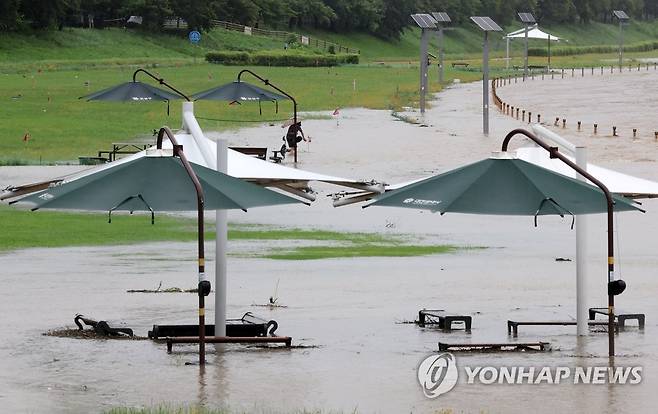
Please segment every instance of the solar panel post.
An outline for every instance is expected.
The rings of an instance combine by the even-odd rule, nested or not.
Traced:
[[[428,30],[422,29],[421,33],[420,54],[420,110],[421,114],[425,114],[426,102],[426,96],[428,84],[428,50],[429,40],[430,34]]]
[[[484,36],[483,59],[483,132],[486,137],[489,133],[489,93],[488,89],[489,73],[489,50],[488,31],[484,31]]]
[[[630,19],[626,12],[622,10],[613,10],[613,15],[618,19],[619,23],[619,32],[620,30],[619,39],[619,64],[620,72],[622,71],[623,59],[623,45],[624,41],[623,32],[623,28],[624,24],[627,24]]]
[[[526,78],[528,74],[528,33],[532,25],[536,24],[536,21],[534,17],[531,13],[523,12],[517,14],[519,18],[525,26],[525,45],[524,50],[525,48],[524,61],[524,78]]]
[[[439,82],[442,83],[444,82],[444,38],[443,27],[440,25],[438,29],[438,34],[439,56]]]
[[[619,23],[619,33],[620,31],[619,38],[620,38],[619,43],[619,64],[620,72],[621,72],[623,61],[623,45],[624,41],[623,30],[623,22],[620,18]]]
[[[451,23],[451,19],[446,12],[434,12],[430,15],[435,19],[437,28],[438,46],[439,67],[438,68],[439,82],[442,83],[444,82],[444,74],[445,70],[444,65],[444,48],[445,50],[444,41],[444,25]]]
[[[528,35],[530,26],[527,23],[525,26],[525,35],[524,56],[524,78],[527,78],[528,72]]]

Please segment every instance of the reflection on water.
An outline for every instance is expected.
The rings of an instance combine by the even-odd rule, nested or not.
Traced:
[[[319,345],[313,349],[274,350],[228,345],[219,352],[208,346],[207,366],[188,365],[197,361],[197,346],[178,346],[168,355],[165,345],[144,341],[87,341],[41,336],[48,329],[72,324],[76,312],[133,328],[142,336],[154,324],[196,322],[196,296],[183,294],[127,294],[125,290],[159,285],[193,287],[195,283],[194,243],[32,250],[0,254],[0,309],[4,332],[0,342],[0,403],[6,412],[87,413],[119,406],[157,405],[162,402],[260,411],[310,409],[392,413],[431,413],[446,407],[459,412],[652,412],[657,402],[655,373],[658,366],[655,293],[657,289],[658,201],[646,201],[647,215],[630,213],[618,215],[620,272],[630,287],[617,300],[619,308],[647,314],[646,332],[631,328],[617,335],[618,365],[644,367],[641,385],[467,385],[463,378],[452,391],[436,400],[426,400],[417,384],[416,369],[422,359],[437,349],[437,342],[480,342],[507,341],[506,320],[561,320],[575,317],[575,262],[555,262],[555,257],[575,257],[575,232],[569,230],[570,221],[546,216],[535,229],[531,218],[454,215],[441,216],[417,211],[353,206],[334,210],[325,196],[311,208],[279,207],[229,214],[232,221],[334,229],[412,234],[414,238],[429,234],[439,242],[490,248],[440,256],[408,258],[373,258],[292,262],[238,258],[229,259],[228,314],[235,317],[249,310],[280,322],[279,334],[292,336],[297,344]],[[500,144],[496,137],[519,125],[515,121],[493,114],[492,139],[479,136],[479,85],[464,85],[448,90],[427,116],[434,125],[427,129],[392,121],[384,111],[346,110],[340,123],[309,120],[304,127],[315,139],[300,153],[301,167],[327,173],[363,178],[376,177],[397,183],[485,157]],[[518,341],[550,340],[554,347],[553,353],[458,354],[458,366],[591,366],[607,364],[607,334],[592,330],[586,337],[576,337],[574,327],[522,327]],[[657,146],[642,142],[600,140],[591,140],[590,161],[658,181]],[[589,219],[588,300],[591,306],[605,304],[606,244],[604,217]],[[413,319],[421,307],[444,309],[473,316],[473,331],[445,333],[394,322]],[[233,144],[267,145],[280,131],[265,127],[237,132],[229,137]],[[13,182],[18,170],[28,180],[54,172],[27,168],[0,169],[0,184]],[[253,308],[251,304],[266,302],[278,283],[279,301],[288,308]],[[622,162],[608,153],[612,145],[625,148]],[[162,251],[181,251],[161,262]],[[324,196],[332,187],[319,185],[317,189]],[[598,95],[600,107],[607,102]]]

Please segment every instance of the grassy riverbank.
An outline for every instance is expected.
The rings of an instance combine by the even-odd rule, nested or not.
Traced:
[[[95,213],[71,213],[47,211],[32,212],[0,206],[0,220],[3,230],[0,234],[0,253],[19,249],[109,245],[121,245],[168,241],[193,242],[197,239],[196,220],[166,215],[156,215],[155,225],[151,225],[149,215],[114,214],[110,225],[107,221],[107,215]],[[230,225],[229,230],[229,241],[272,241],[272,247],[260,248],[253,251],[240,252],[240,257],[285,260],[308,260],[350,257],[397,257],[420,256],[455,252],[459,248],[449,245],[438,245],[413,241],[402,235],[387,235],[376,233],[357,233],[289,228],[279,228],[261,225]],[[207,240],[214,240],[215,233],[209,230],[206,234]],[[287,247],[279,247],[286,241],[292,244]],[[296,245],[298,241],[310,242],[310,244]]]

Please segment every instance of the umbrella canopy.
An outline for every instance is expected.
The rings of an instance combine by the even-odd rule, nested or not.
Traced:
[[[216,100],[232,102],[267,101],[275,101],[285,100],[290,99],[283,95],[272,92],[266,90],[246,82],[240,81],[233,82],[191,95],[194,100]]]
[[[451,212],[473,214],[504,215],[523,215],[527,216],[601,213],[607,211],[606,199],[599,189],[588,184],[545,169],[522,160],[512,158],[506,155],[499,158],[489,158],[406,186],[379,196],[369,205],[391,206],[430,210],[442,213]],[[620,197],[615,197],[615,211],[641,210],[628,201]]]
[[[151,101],[168,101],[177,99],[181,99],[181,96],[175,94],[161,89],[151,85],[137,81],[131,81],[102,90],[80,98],[90,101],[106,101],[127,102],[136,101],[134,102]]]
[[[618,194],[632,199],[647,198],[658,198],[658,183],[629,175],[588,163],[586,169],[590,173],[604,183],[612,193]],[[516,150],[517,157],[534,164],[570,177],[576,178],[576,172],[557,159],[551,159],[544,149],[537,147],[524,147]],[[574,161],[573,157],[568,157]]]
[[[562,39],[558,37],[545,32],[541,30],[536,26],[528,30],[528,39],[538,39],[554,41],[559,41]],[[525,38],[525,28],[523,28],[509,33],[504,37],[509,39],[520,38]]]
[[[20,199],[17,203],[27,203],[33,205],[33,210],[43,208],[106,211],[120,210],[127,211],[189,211],[197,209],[197,201],[194,187],[180,159],[171,155],[171,150],[150,150],[146,156],[67,182],[65,181],[52,187]],[[192,167],[202,185],[205,196],[205,208],[210,210],[219,209],[247,209],[253,207],[297,203],[301,201],[192,163]]]

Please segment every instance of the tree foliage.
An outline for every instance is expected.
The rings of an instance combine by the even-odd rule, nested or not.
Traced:
[[[102,27],[133,15],[143,17],[143,27],[153,30],[159,30],[168,18],[182,18],[193,28],[202,30],[211,27],[213,19],[235,22],[256,27],[266,27],[290,30],[301,28],[315,28],[332,30],[338,32],[364,31],[386,38],[397,38],[411,23],[410,14],[418,12],[447,11],[455,23],[460,24],[467,22],[469,17],[475,15],[488,15],[501,24],[507,24],[517,19],[516,12],[532,12],[540,22],[563,23],[587,23],[593,21],[613,22],[611,11],[615,9],[625,10],[633,19],[649,19],[658,17],[658,0],[0,0],[0,31],[16,30],[28,25],[36,29],[60,28],[64,25],[90,26],[92,19],[95,27]]]

